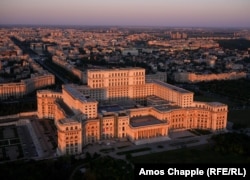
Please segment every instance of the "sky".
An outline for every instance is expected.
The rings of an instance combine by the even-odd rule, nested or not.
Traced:
[[[156,26],[179,27],[250,27],[250,0],[0,0],[0,24],[14,24],[45,25],[92,25],[97,26],[101,25],[110,26]]]

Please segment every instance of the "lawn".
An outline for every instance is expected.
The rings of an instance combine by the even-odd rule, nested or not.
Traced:
[[[135,163],[153,163],[157,164],[162,163],[170,163],[168,164],[175,163],[226,163],[250,163],[250,158],[246,159],[246,157],[237,155],[235,154],[222,154],[218,152],[213,151],[209,146],[210,145],[204,145],[198,148],[191,148],[187,149],[187,148],[169,151],[151,154],[141,156],[133,157],[132,158],[132,162]]]
[[[119,152],[118,151],[117,155],[122,155],[127,154],[140,152],[152,150],[150,149],[152,148],[146,147],[144,148],[143,148],[131,150]]]
[[[248,127],[250,127],[250,113],[249,109],[247,110],[230,110],[228,113],[228,121],[235,123],[243,124],[247,126]]]

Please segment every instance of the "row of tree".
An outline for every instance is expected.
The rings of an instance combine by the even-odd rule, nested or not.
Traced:
[[[225,96],[238,101],[244,104],[245,105],[250,105],[250,91],[249,93],[250,85],[250,81],[245,79],[240,79],[238,80],[225,80],[217,81],[205,82],[197,83],[197,84],[201,90],[205,90],[208,91]]]
[[[213,147],[214,150],[221,153],[225,154],[226,153],[231,153],[239,155],[243,155],[247,157],[248,158],[250,158],[250,138],[248,135],[241,133],[224,133],[226,134],[221,134],[213,136],[212,139],[213,140],[215,141],[215,145]]]

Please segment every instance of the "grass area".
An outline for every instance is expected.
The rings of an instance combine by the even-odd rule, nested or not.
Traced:
[[[6,148],[9,147],[17,147],[18,149],[18,154],[19,154],[16,160],[24,157],[22,148],[21,144],[17,144],[13,145],[10,145],[3,147],[0,148],[0,155],[2,152],[2,155],[0,157],[0,162],[2,161],[6,161],[10,160],[10,157],[9,156]]]
[[[94,179],[99,180],[97,179],[117,180],[125,180],[134,179],[133,176],[133,169],[132,165],[123,160],[119,159],[114,159],[108,156],[103,156],[105,157],[100,157],[87,163],[85,167],[86,168],[86,172],[85,173],[81,175],[79,174],[72,179],[76,180],[89,179]]]
[[[187,144],[195,143],[199,141],[197,140],[188,140],[190,141],[178,142],[170,144],[172,146],[185,146]]]
[[[157,153],[134,157],[130,160],[134,163],[250,163],[250,158],[245,158],[247,157],[237,155],[235,154],[221,153],[213,151],[209,146],[210,145],[204,145],[197,148],[195,148],[181,149],[169,151]]]
[[[133,150],[118,152],[117,155],[123,155],[127,154],[140,152],[152,150],[150,149],[152,148],[146,147],[144,148],[142,148]]]
[[[235,100],[233,101],[236,102],[243,104],[241,105],[249,105],[250,103],[250,95],[249,91],[250,87],[250,81],[246,79],[242,78],[243,79],[231,80],[225,80],[215,81],[205,82],[201,82],[197,84],[199,86],[200,90],[209,91],[218,94],[218,95],[214,95],[214,96],[219,99],[224,97],[218,96],[219,95],[221,95],[228,98],[229,101]],[[225,99],[227,100],[227,98],[223,98]]]
[[[248,127],[250,127],[250,121],[249,119],[250,115],[250,111],[248,110],[232,110],[228,112],[228,121],[235,123],[243,124],[247,126]]]

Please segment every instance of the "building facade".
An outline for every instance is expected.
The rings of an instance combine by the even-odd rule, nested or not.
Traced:
[[[0,84],[0,101],[1,99],[3,100],[7,99],[11,97],[16,98],[20,98],[29,93],[30,93],[35,90],[41,88],[48,86],[54,85],[55,83],[55,78],[53,74],[47,73],[48,74],[38,75],[34,76],[28,79],[22,80],[20,81],[22,82],[14,83],[6,83]]]
[[[176,82],[180,82],[193,83],[205,81],[222,80],[231,80],[245,78],[247,77],[247,73],[245,72],[230,72],[226,73],[212,74],[199,74],[187,72],[176,72],[174,75],[174,79]]]
[[[158,80],[153,80],[149,83],[145,83],[145,70],[141,68],[126,68],[122,69],[88,70],[87,75],[88,86],[80,86],[72,84],[63,85],[61,93],[44,90],[37,91],[38,115],[39,118],[53,118],[58,129],[58,150],[59,154],[77,154],[82,152],[80,147],[103,140],[112,139],[128,139],[136,144],[141,144],[162,141],[169,139],[169,132],[179,130],[193,129],[194,128],[215,131],[226,129],[228,106],[218,102],[199,102],[193,101],[193,92],[189,91]],[[76,135],[70,142],[70,135]],[[73,126],[72,132],[67,131],[66,128],[70,129]]]

